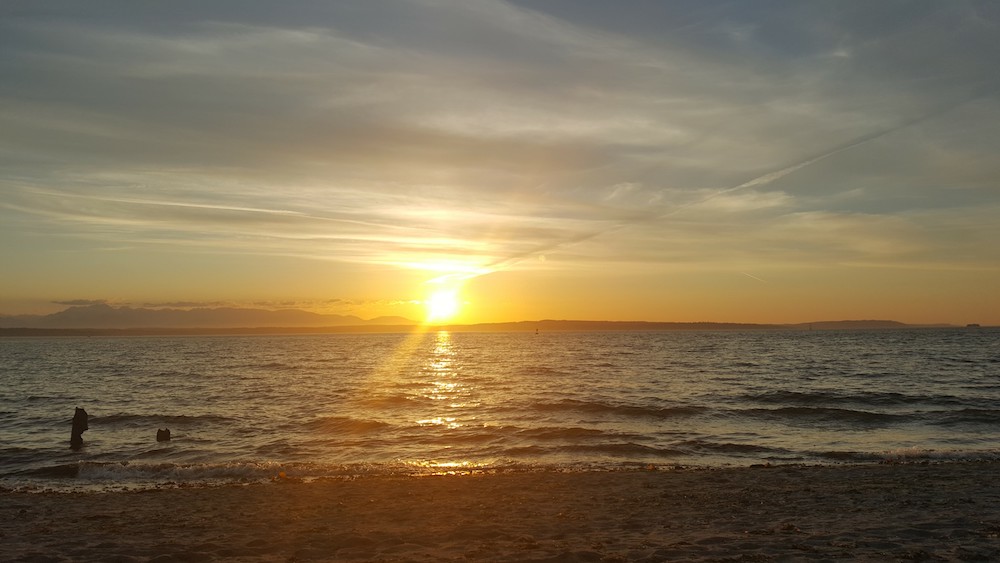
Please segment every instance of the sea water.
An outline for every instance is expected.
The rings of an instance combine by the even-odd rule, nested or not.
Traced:
[[[109,337],[0,338],[0,487],[51,489],[108,489],[386,474],[536,470],[606,470],[671,466],[709,466],[796,463],[869,463],[889,461],[937,461],[1000,458],[1000,330],[983,328],[840,331],[705,331],[537,333],[420,332],[411,334],[359,334]],[[81,450],[69,449],[70,426],[75,407],[87,409],[90,424]],[[156,432],[169,427],[173,439],[158,443]]]

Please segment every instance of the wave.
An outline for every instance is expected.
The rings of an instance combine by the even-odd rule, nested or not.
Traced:
[[[593,401],[584,401],[572,399],[567,399],[552,403],[536,403],[529,405],[532,409],[544,412],[553,411],[574,411],[592,413],[617,415],[631,417],[643,417],[663,419],[698,415],[708,409],[697,405],[665,407],[643,406],[631,404],[615,404]]]
[[[28,490],[79,490],[83,491],[106,490],[144,490],[161,488],[263,483],[285,480],[350,479],[367,476],[412,476],[438,474],[443,466],[438,464],[406,462],[334,464],[235,461],[223,463],[169,463],[80,461],[24,470],[3,476],[8,480],[3,484]],[[506,460],[498,460],[492,463],[463,465],[461,469],[466,472],[523,471],[543,467]],[[39,489],[39,483],[44,483],[43,488]]]
[[[277,474],[282,465],[273,463],[238,462],[206,464],[150,463],[118,462],[100,462],[82,461],[80,462],[54,465],[22,471],[14,475],[54,479],[64,479],[69,478],[93,481],[111,481],[124,484],[140,481],[181,482],[196,482],[208,480],[242,481],[249,480],[263,480]]]
[[[911,418],[907,415],[894,414],[826,407],[784,407],[772,409],[749,409],[733,411],[737,413],[759,419],[769,419],[795,423],[832,423],[870,425],[886,425],[895,423]]]
[[[543,427],[523,429],[517,432],[517,436],[531,439],[546,440],[583,439],[595,439],[605,437],[606,433],[600,430],[587,428],[575,427]]]
[[[308,422],[304,426],[315,431],[354,435],[366,434],[392,428],[391,424],[377,420],[359,419],[342,416],[331,416],[318,418]]]
[[[941,450],[918,448],[902,448],[893,450],[881,451],[834,451],[810,452],[811,457],[824,461],[830,461],[846,463],[898,463],[959,462],[1000,461],[1000,451],[992,450]]]
[[[633,455],[667,457],[675,457],[683,454],[683,451],[671,448],[664,448],[644,445],[631,442],[625,443],[585,444],[576,444],[556,447],[556,450],[564,452],[582,452],[602,454],[616,456],[628,456]]]
[[[691,453],[743,454],[766,454],[788,453],[788,451],[783,449],[778,449],[754,444],[736,443],[723,443],[694,439],[684,441],[677,444],[677,446]]]
[[[338,356],[311,358],[310,361],[314,363],[327,364],[331,363],[340,364],[351,361],[351,355],[338,355]]]
[[[866,393],[853,394],[831,391],[803,392],[780,390],[763,393],[752,393],[740,395],[736,400],[741,401],[768,404],[781,404],[797,406],[808,405],[853,404],[862,404],[876,406],[894,406],[919,404],[948,405],[961,405],[967,403],[961,399],[950,395],[933,396],[923,395],[910,395],[896,392]]]
[[[631,442],[622,443],[584,444],[575,444],[556,446],[549,446],[533,445],[509,448],[503,451],[505,455],[517,458],[544,458],[552,456],[560,457],[564,454],[574,454],[587,453],[619,458],[626,457],[676,457],[684,455],[684,451],[678,449],[649,446]]]
[[[487,444],[505,439],[503,435],[490,429],[473,427],[469,428],[459,428],[454,431],[441,434],[421,434],[413,436],[413,443],[418,443],[424,445],[443,446],[449,449],[456,444]]]
[[[39,451],[31,448],[17,447],[8,447],[0,447],[0,468],[13,467],[14,468],[36,461],[39,456]]]
[[[118,425],[131,426],[163,424],[169,424],[183,426],[201,423],[224,423],[233,422],[231,418],[219,415],[194,415],[138,414],[126,414],[125,413],[101,416],[90,415],[88,419],[90,424]]]
[[[403,395],[383,395],[379,396],[367,397],[361,400],[362,404],[368,407],[393,409],[403,407],[417,407],[432,403],[432,400],[428,398]]]
[[[292,364],[288,364],[280,362],[269,362],[269,363],[246,366],[256,368],[283,371],[287,371],[300,369],[300,366]]]
[[[179,463],[78,461],[28,469],[2,475],[0,490],[112,491],[189,487],[206,487],[237,484],[260,484],[285,480],[352,479],[367,477],[407,477],[453,473],[501,473],[541,471],[614,471],[633,466],[644,467],[649,463],[676,462],[690,456],[692,446],[717,453],[772,454],[780,461],[796,463],[819,461],[824,464],[862,464],[1000,462],[1000,450],[941,450],[910,448],[888,451],[829,451],[809,452],[793,458],[785,457],[783,451],[743,444],[718,444],[695,441],[674,447],[656,447],[630,442],[549,447],[535,445],[505,449],[487,461],[467,461],[459,463],[430,461],[363,462],[359,463],[297,463],[238,461],[214,463]],[[587,459],[567,462],[541,461],[571,457],[582,453],[590,454]],[[747,455],[743,461],[770,458]],[[696,465],[684,465],[691,468],[708,467]]]
[[[980,408],[966,408],[954,410],[932,410],[928,411],[918,410],[892,413],[821,406],[787,406],[775,408],[736,409],[728,412],[760,419],[782,420],[788,422],[818,423],[822,422],[831,423],[869,425],[886,425],[904,422],[918,422],[926,424],[945,426],[969,424],[994,425],[1000,424],[1000,409]],[[922,401],[912,401],[917,404]]]
[[[570,374],[559,369],[546,366],[535,366],[529,365],[520,367],[517,371],[517,374],[523,376],[541,376],[562,377]]]
[[[996,409],[985,409],[967,408],[954,411],[935,411],[929,414],[934,418],[939,418],[937,423],[943,425],[976,424],[1000,424],[1000,410]]]
[[[261,363],[249,363],[237,360],[233,362],[220,364],[221,367],[230,370],[242,371],[243,370],[262,370],[285,371],[290,371],[301,370],[301,365],[276,361]]]

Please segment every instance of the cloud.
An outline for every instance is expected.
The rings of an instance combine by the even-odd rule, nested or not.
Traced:
[[[919,255],[924,262],[953,260],[905,215],[924,209],[927,222],[995,199],[998,100],[993,76],[1000,53],[996,14],[976,3],[956,2],[944,6],[774,2],[746,5],[706,2],[640,5],[634,10],[593,3],[424,0],[382,3],[297,3],[279,8],[223,4],[169,14],[152,7],[110,11],[105,5],[83,19],[73,3],[30,9],[1,23],[0,164],[0,216],[37,242],[55,236],[92,241],[95,248],[163,248],[428,268],[449,264],[460,273],[512,267],[522,258],[557,251],[581,261],[714,261],[754,253],[751,243],[772,259],[793,261],[828,252],[840,259]],[[555,256],[544,267],[568,263]]]
[[[141,303],[140,307],[157,309],[162,308],[176,308],[180,309],[203,308],[234,307],[235,303],[227,301],[169,301],[165,302],[151,302]]]
[[[52,301],[53,304],[61,305],[74,306],[82,306],[101,305],[108,304],[108,301],[103,299],[91,300],[93,299],[73,299],[75,300]]]

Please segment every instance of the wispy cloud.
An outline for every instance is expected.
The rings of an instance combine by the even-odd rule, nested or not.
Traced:
[[[52,302],[58,305],[79,306],[102,305],[107,303],[107,300],[74,299],[76,300],[54,301]]]

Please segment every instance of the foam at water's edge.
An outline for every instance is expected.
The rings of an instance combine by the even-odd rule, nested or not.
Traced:
[[[263,462],[240,462],[205,464],[79,462],[52,466],[0,477],[0,489],[22,491],[83,492],[135,491],[168,488],[205,487],[290,481],[308,481],[322,479],[350,479],[366,477],[419,477],[439,475],[463,475],[533,472],[602,472],[675,469],[700,470],[778,465],[794,466],[811,465],[935,464],[978,462],[1000,462],[1000,451],[939,451],[914,448],[905,448],[886,452],[817,452],[812,459],[759,458],[742,464],[709,465],[694,463],[648,463],[636,461],[546,464],[500,461],[484,464],[427,461],[386,463],[326,464]]]

